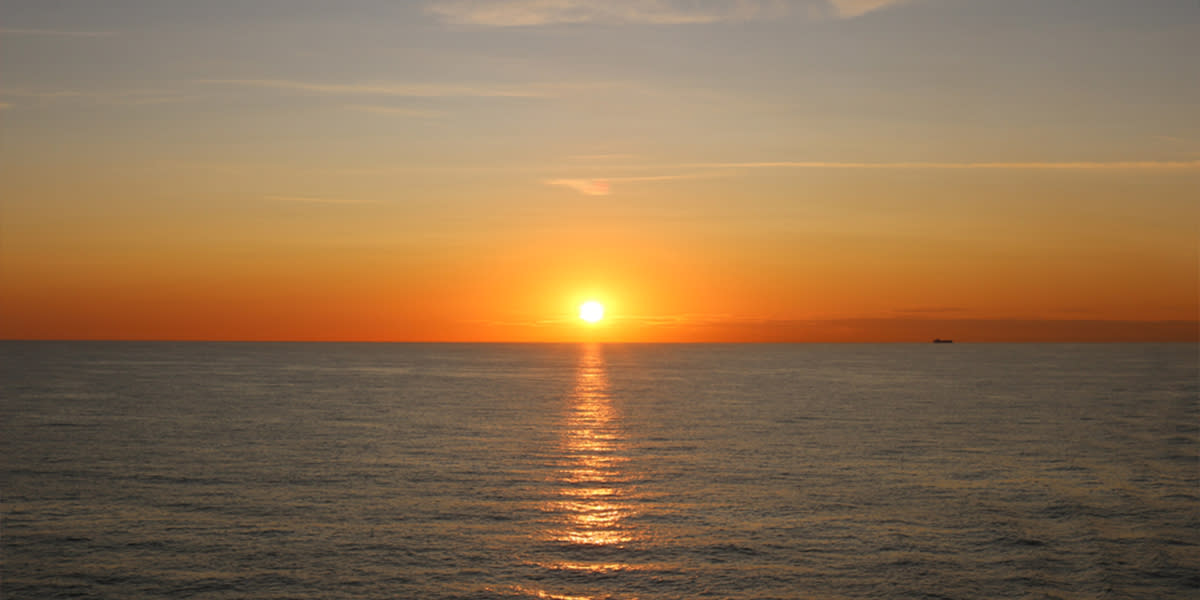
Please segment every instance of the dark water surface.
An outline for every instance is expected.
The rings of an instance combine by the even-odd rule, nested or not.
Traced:
[[[4,598],[641,598],[1200,598],[1200,400],[1197,345],[533,345],[58,343],[0,342],[0,470]]]

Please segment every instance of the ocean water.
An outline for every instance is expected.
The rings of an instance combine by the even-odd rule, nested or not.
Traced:
[[[688,598],[1198,598],[1200,592],[1200,345],[584,345],[104,343],[0,342],[0,477],[3,598],[534,598],[562,600]]]

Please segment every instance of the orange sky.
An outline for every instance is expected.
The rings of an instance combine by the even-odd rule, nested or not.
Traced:
[[[0,338],[445,341],[926,341],[936,336],[968,341],[1200,341],[1200,118],[1200,79],[1178,76],[1200,50],[1195,8],[1166,2],[1158,12],[1101,0],[1084,23],[1063,3],[1025,3],[997,22],[994,3],[974,1],[792,2],[637,2],[544,4],[507,0],[484,3],[434,1],[372,5],[371,16],[279,3],[275,12],[240,7],[109,11],[15,2],[0,11],[0,256]],[[590,298],[605,303],[609,317],[592,327],[577,319],[577,306]]]
[[[6,252],[5,279],[22,284],[4,290],[4,338],[500,341],[918,341],[937,336],[979,340],[1188,340],[1196,337],[1194,259],[1185,248],[1148,240],[1136,248],[1094,241],[1099,236],[1136,235],[1131,224],[1073,236],[1064,223],[1011,240],[989,240],[977,227],[960,235],[955,223],[946,224],[948,235],[895,230],[839,233],[762,225],[750,232],[712,225],[639,230],[595,221],[531,232],[503,227],[462,238],[312,243],[299,234],[292,240],[242,240],[213,245],[132,227],[122,239],[93,239],[83,232],[67,242],[15,238],[31,247],[28,255]],[[608,319],[592,327],[576,319],[577,305],[593,297],[607,305]]]

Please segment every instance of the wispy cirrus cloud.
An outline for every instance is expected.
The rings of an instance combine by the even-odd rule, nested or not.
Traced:
[[[563,186],[585,195],[599,196],[610,195],[613,183],[668,181],[717,177],[722,174],[714,171],[706,173],[693,173],[599,178],[585,179],[556,179],[543,181],[546,185]]]
[[[626,0],[608,0],[604,2],[589,0],[432,0],[426,7],[427,12],[450,24],[484,27],[531,27],[562,24],[598,23],[644,25],[697,25],[727,22],[739,22],[784,16],[797,12],[815,19],[851,19],[890,7],[908,3],[914,0]]]
[[[567,159],[575,161],[601,161],[624,160],[635,158],[638,156],[637,155],[626,153],[609,153],[605,154],[598,154],[576,155],[568,156]]]
[[[609,0],[602,2],[587,0],[436,0],[427,5],[426,11],[451,24],[490,27],[523,27],[562,24],[589,23],[613,23],[663,25],[707,24],[728,21],[743,21],[783,12],[787,5],[777,0],[741,0],[734,2],[726,0]]]
[[[114,36],[118,32],[110,31],[91,31],[69,30],[39,29],[13,28],[0,28],[0,35],[38,36],[61,37],[90,37],[90,38]]]
[[[685,333],[687,341],[704,342],[840,342],[857,341],[927,343],[938,334],[969,342],[1106,342],[1153,341],[1194,342],[1200,340],[1196,320],[1127,321],[1071,318],[1004,318],[901,316],[784,318],[708,313],[682,313],[653,315],[611,315],[604,318],[640,330],[652,341],[680,341],[679,333]],[[575,315],[549,319],[517,319],[506,321],[467,321],[473,323],[497,326],[538,328],[555,327],[579,322]]]
[[[931,306],[929,307],[920,307],[898,308],[892,310],[892,314],[907,317],[918,317],[926,315],[930,315],[941,316],[961,314],[967,311],[961,307],[953,307]]]
[[[858,17],[868,13],[909,2],[909,0],[829,0],[830,7],[838,18],[846,19]]]
[[[555,179],[544,181],[546,185],[566,187],[582,194],[592,196],[605,196],[610,194],[610,185],[607,179]]]
[[[1049,162],[862,162],[797,161],[706,163],[687,165],[696,168],[733,169],[785,168],[802,169],[896,169],[971,170],[1185,170],[1200,169],[1200,159],[1190,161],[1121,161],[1107,162],[1083,161]]]
[[[186,96],[176,91],[157,89],[112,90],[35,89],[22,88],[0,88],[0,97],[21,98],[39,102],[72,101],[119,105],[138,105],[157,104],[184,100]]]
[[[613,315],[613,320],[648,326],[656,326],[663,327],[687,325],[697,325],[701,326],[727,324],[756,324],[767,323],[771,320],[765,317],[746,315],[734,315],[726,313],[683,313],[679,314],[641,315]]]
[[[371,200],[329,197],[304,196],[292,195],[268,195],[263,198],[271,202],[293,203],[319,205],[360,205],[379,204],[378,201]]]
[[[790,161],[700,163],[673,165],[672,168],[693,169],[690,173],[617,177],[585,178],[567,178],[544,180],[543,184],[565,187],[585,195],[604,196],[612,193],[614,183],[686,180],[728,176],[741,171],[764,169],[792,169],[895,170],[1074,170],[1081,171],[1200,170],[1200,159],[1191,161],[1043,162],[878,162]]]
[[[279,89],[312,93],[338,95],[362,95],[433,98],[440,97],[491,97],[540,98],[552,95],[548,87],[542,86],[509,87],[486,85],[424,84],[385,83],[329,83],[276,79],[203,79],[193,81],[200,84]]]
[[[347,105],[346,108],[352,110],[398,117],[427,119],[441,117],[445,114],[439,111],[396,106],[380,105]]]

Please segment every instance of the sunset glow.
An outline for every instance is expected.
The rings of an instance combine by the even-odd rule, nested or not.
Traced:
[[[3,589],[18,598],[233,596],[239,597],[600,600],[610,598],[1179,598],[1196,596],[1196,394],[1200,339],[1200,0],[0,0],[0,438],[4,459]]]
[[[1,7],[0,216],[0,339],[320,340],[538,342],[926,341],[937,336],[978,341],[1195,340],[1200,334],[1195,190],[1200,188],[1200,79],[1187,76],[1200,49],[1194,2],[1025,3],[1002,11],[997,1],[563,2],[427,0],[329,9],[281,0],[181,7],[137,0],[110,8],[20,0]],[[596,291],[619,291],[620,319],[578,315],[603,327],[581,327],[572,310]]]

